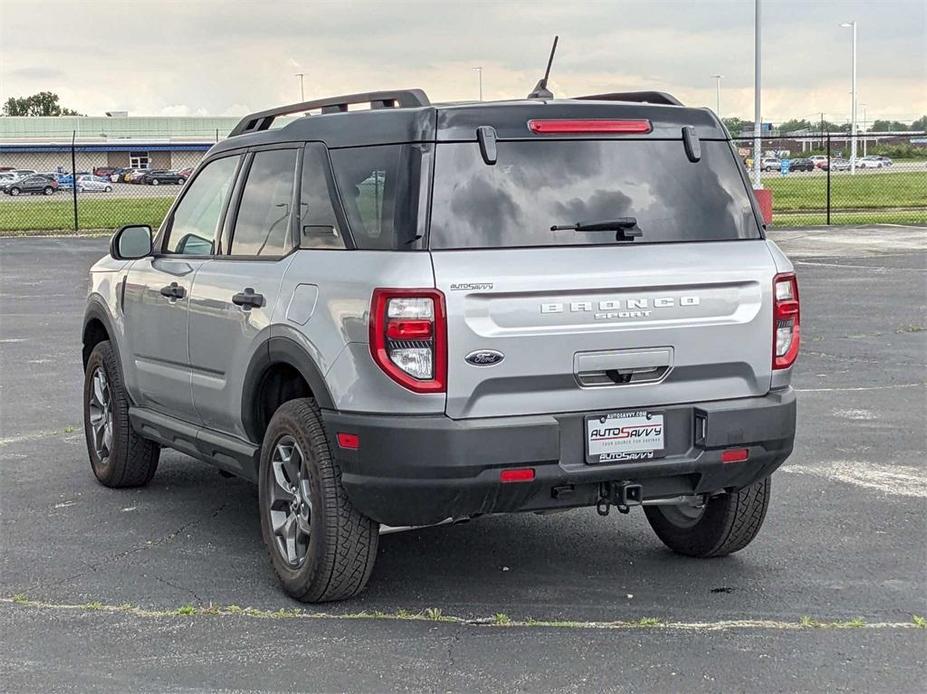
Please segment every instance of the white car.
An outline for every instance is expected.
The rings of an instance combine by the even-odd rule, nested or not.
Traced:
[[[78,176],[77,182],[78,192],[112,192],[113,188],[110,181],[106,178],[88,175]]]
[[[824,168],[827,164],[829,158],[825,155],[813,155],[808,157],[814,164],[816,168]]]
[[[881,168],[891,166],[893,162],[890,158],[877,155],[871,155],[860,158],[857,164],[857,168]]]
[[[761,166],[762,170],[768,172],[781,170],[781,163],[779,159],[775,157],[763,157],[761,161]]]

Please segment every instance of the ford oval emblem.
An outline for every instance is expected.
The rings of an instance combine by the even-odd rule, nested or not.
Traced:
[[[496,350],[485,349],[473,351],[464,358],[466,362],[474,366],[491,366],[502,362],[504,358],[504,354]]]

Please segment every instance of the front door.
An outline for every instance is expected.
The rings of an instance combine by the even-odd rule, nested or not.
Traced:
[[[292,258],[289,254],[294,247],[295,229],[295,178],[297,169],[298,149],[280,148],[255,151],[245,163],[237,201],[232,202],[226,223],[225,253],[204,266],[196,275],[190,301],[189,342],[193,400],[204,427],[247,439],[241,420],[241,397],[243,382],[251,356],[268,337],[273,314],[278,301],[283,275]]]
[[[206,165],[189,185],[168,220],[154,256],[136,261],[127,275],[123,302],[129,357],[133,373],[126,379],[130,394],[138,405],[170,415],[192,423],[198,423],[192,400],[189,353],[188,312],[195,275],[212,258],[219,229],[233,186],[241,156],[218,158]]]

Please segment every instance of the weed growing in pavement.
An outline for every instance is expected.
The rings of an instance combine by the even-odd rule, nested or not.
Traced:
[[[511,625],[512,621],[507,614],[503,613],[496,613],[493,618],[494,622],[493,623],[498,626],[507,626]]]
[[[922,629],[927,628],[927,619],[921,616],[916,615],[912,615],[912,620],[915,626]]]

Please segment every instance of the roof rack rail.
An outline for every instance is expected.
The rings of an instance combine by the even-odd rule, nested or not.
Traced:
[[[648,103],[680,106],[684,106],[681,102],[669,93],[656,91],[636,91],[634,92],[621,92],[581,96],[573,98],[580,100],[626,101],[631,102]]]
[[[250,114],[243,118],[229,133],[229,137],[267,130],[273,123],[275,119],[279,117],[321,108],[323,113],[333,113],[346,112],[350,104],[370,104],[372,109],[421,107],[430,105],[429,99],[421,89],[408,89],[354,94],[331,97],[283,106]]]

